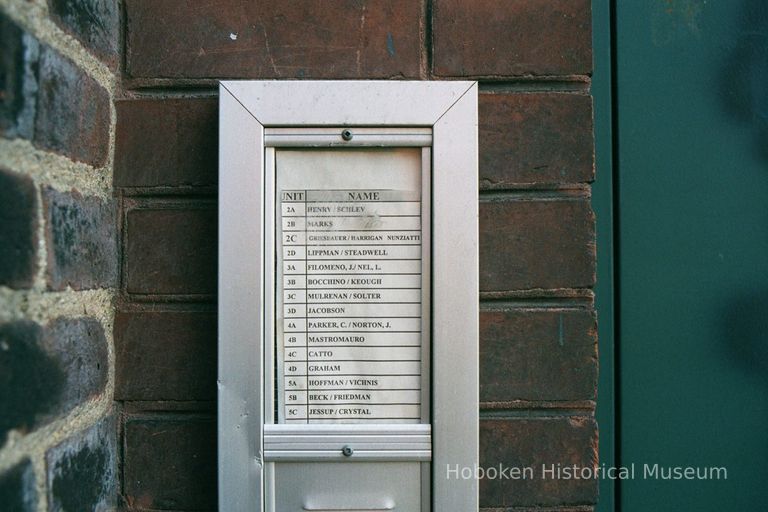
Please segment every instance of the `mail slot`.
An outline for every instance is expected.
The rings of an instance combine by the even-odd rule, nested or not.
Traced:
[[[219,493],[221,510],[285,512],[304,511],[416,511],[471,510],[477,508],[477,482],[448,478],[459,467],[477,463],[477,215],[476,84],[463,82],[225,82],[221,83],[219,307]]]

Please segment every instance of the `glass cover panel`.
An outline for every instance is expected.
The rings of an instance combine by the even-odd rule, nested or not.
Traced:
[[[422,183],[421,148],[391,148],[383,149],[356,149],[276,150],[276,195],[277,239],[276,322],[277,407],[279,423],[419,423],[422,417],[422,330],[424,294],[422,288],[423,260]]]

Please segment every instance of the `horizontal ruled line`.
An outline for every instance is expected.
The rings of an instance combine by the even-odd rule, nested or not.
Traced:
[[[320,416],[316,415],[314,416],[310,416],[309,420],[328,420],[347,419],[358,420],[356,419],[373,420],[405,420],[410,419],[417,420],[421,418],[416,416],[412,417],[380,417],[358,416],[337,416],[333,417],[325,416]],[[314,405],[320,405],[318,404],[311,404]],[[387,404],[380,404],[383,405],[389,405]],[[328,404],[331,405],[336,405],[334,404]]]
[[[284,360],[284,364],[307,363],[328,363],[330,364],[339,362],[375,362],[388,363],[411,362],[421,363],[421,359],[411,360],[400,360],[396,359],[392,360],[388,359],[332,359],[318,359],[316,360],[312,359],[306,360],[294,359]]]
[[[362,232],[366,233],[385,232],[421,232],[423,229],[372,229],[332,229],[318,230],[314,229],[294,230],[290,232],[294,232],[319,233],[328,233],[351,232]],[[284,230],[282,231],[286,232],[289,230]]]
[[[421,244],[378,244],[380,243],[372,244],[348,244],[341,242],[343,243],[323,244],[302,244],[292,245],[289,247],[331,247],[339,245],[343,245],[345,247],[377,247],[381,246],[386,247],[421,247]],[[304,261],[304,258],[282,258],[286,261],[293,261],[297,259],[300,261]],[[284,247],[288,247],[286,244]],[[304,233],[303,229],[301,232]]]
[[[307,422],[314,420],[327,420],[331,421],[342,420],[362,420],[373,421],[396,420],[420,420],[421,418],[416,416],[412,417],[384,417],[340,416],[313,416],[308,419],[304,418],[286,418],[287,424],[301,422]],[[296,407],[306,407],[306,405],[302,404]]]
[[[383,261],[421,261],[421,258],[373,258],[357,259],[351,258],[347,259],[343,258],[304,258],[303,262],[304,261],[337,261],[352,262]],[[303,261],[301,260],[283,260],[286,261]]]
[[[422,316],[374,316],[370,315],[364,316],[330,316],[326,317],[310,316],[295,316],[285,315],[283,319],[318,319],[323,320],[342,319],[352,319],[373,318],[382,319],[386,318],[393,319],[420,319]]]
[[[367,345],[362,346],[358,344],[359,345],[348,345],[326,344],[321,344],[323,348],[335,347],[344,348],[405,348],[416,347],[421,348],[420,344],[412,345]],[[301,348],[301,345],[290,345],[291,349]]]
[[[392,247],[415,246],[419,246],[423,245],[419,243],[413,244],[383,243],[365,244],[357,244],[345,243],[316,244],[283,244],[283,247],[316,247],[320,248],[325,247],[342,246],[346,247],[348,246],[371,247],[383,246]],[[282,258],[287,261],[302,260],[304,258]]]
[[[301,301],[302,302],[282,302],[286,306],[290,304],[297,305],[310,304],[314,305],[315,304],[421,304],[421,302],[338,302],[334,301],[330,302]],[[377,288],[377,290],[381,290],[381,288]]]
[[[316,291],[317,290],[345,290],[353,292],[361,290],[421,290],[421,287],[376,287],[354,288],[347,288],[343,287],[339,288],[319,288],[311,287],[313,288],[299,287],[292,287],[290,288],[283,288],[286,290],[304,290],[304,289]]]
[[[405,373],[395,374],[369,374],[365,373],[347,374],[335,374],[315,373],[310,374],[294,374],[284,375],[282,376],[287,378],[294,377],[357,377],[355,376],[364,377],[382,377],[393,376],[397,377],[414,376],[420,377],[422,375],[420,373],[416,374],[409,374]]]
[[[281,200],[280,203],[301,204],[308,205],[322,203],[340,203],[338,204],[357,203],[375,204],[384,203],[405,203],[420,204],[422,200],[400,200],[389,199],[385,200],[314,200],[310,201],[302,200]],[[323,191],[338,192],[344,192],[347,190],[341,190],[323,189]],[[383,189],[380,191],[387,191]]]
[[[383,333],[421,333],[421,331],[393,331],[389,330],[381,331],[358,331],[356,330],[352,331],[348,330],[338,331],[317,331],[314,330],[310,331],[284,331],[284,334],[298,334],[302,333],[321,334],[334,334],[338,335],[339,333],[360,334]]]
[[[283,218],[301,219],[320,218],[368,218],[372,217],[383,218],[393,217],[404,218],[412,217],[413,218],[420,218],[420,214],[380,214],[370,213],[372,214],[348,215],[316,215],[312,214],[298,215],[282,215]]]
[[[316,277],[328,275],[339,275],[355,277],[368,276],[385,276],[408,275],[414,275],[421,276],[421,273],[369,273],[367,272],[358,274],[354,273],[344,274],[335,273],[335,274],[310,273],[288,274],[282,274],[285,276],[311,276]],[[307,287],[302,287],[299,289],[303,289]]]
[[[421,401],[411,402],[399,402],[395,403],[379,402],[337,402],[330,401],[326,402],[311,403],[291,402],[287,404],[288,407],[295,406],[315,406],[313,407],[322,406],[332,407],[356,405],[357,406],[386,406],[390,405],[394,406],[407,405],[420,405]]]
[[[285,390],[285,392],[306,391],[352,391],[357,391],[361,392],[370,391],[421,391],[420,387],[416,389],[408,388],[367,388],[360,386],[352,388],[321,388],[311,387],[310,389],[296,388],[289,388]]]

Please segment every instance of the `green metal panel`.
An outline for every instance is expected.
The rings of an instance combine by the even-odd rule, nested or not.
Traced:
[[[638,475],[620,485],[619,500],[623,511],[728,511],[765,509],[768,498],[768,434],[768,119],[768,3],[757,1],[647,0],[616,2],[616,70],[618,165],[618,273],[619,385],[618,394],[620,438],[618,456],[622,464],[636,463]],[[716,481],[668,481],[642,478],[642,463],[666,466],[726,467],[729,479]]]

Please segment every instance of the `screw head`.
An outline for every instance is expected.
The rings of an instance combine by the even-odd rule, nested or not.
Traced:
[[[342,451],[342,453],[345,457],[349,457],[353,455],[354,451],[352,447],[348,446],[344,446],[341,451]]]
[[[353,136],[353,134],[350,129],[345,129],[341,132],[341,136],[343,140],[348,141],[352,140]]]

